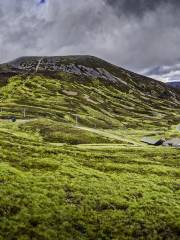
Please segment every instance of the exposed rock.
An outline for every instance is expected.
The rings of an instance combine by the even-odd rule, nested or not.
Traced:
[[[77,96],[78,94],[79,93],[71,91],[63,90],[62,91],[62,92],[69,96]]]
[[[167,141],[166,140],[163,144],[163,146],[169,146],[176,147],[180,148],[180,138],[175,138],[171,139]]]
[[[156,139],[149,137],[145,137],[141,139],[141,142],[145,143],[149,145],[159,146],[163,144],[164,142],[164,140],[162,139]]]
[[[25,61],[21,61],[21,58],[16,60],[9,63],[12,67],[20,70],[36,72],[39,71],[39,72],[44,71],[55,71],[71,73],[79,75],[84,75],[88,77],[99,78],[105,79],[107,80],[115,83],[120,82],[121,84],[128,85],[126,82],[119,78],[114,76],[103,68],[91,68],[86,66],[74,64],[66,64],[60,63],[57,57],[51,58],[46,58],[40,57],[34,58],[32,57]]]

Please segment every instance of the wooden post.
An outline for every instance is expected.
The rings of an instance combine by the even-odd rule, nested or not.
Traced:
[[[26,116],[26,109],[24,108],[23,113],[24,119]]]
[[[78,115],[76,115],[76,127],[78,124]]]

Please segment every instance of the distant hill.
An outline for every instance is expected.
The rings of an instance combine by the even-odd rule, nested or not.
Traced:
[[[180,89],[180,81],[175,81],[171,82],[168,82],[167,85],[172,87]]]

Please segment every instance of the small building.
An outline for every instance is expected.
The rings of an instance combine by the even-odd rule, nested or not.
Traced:
[[[169,140],[168,140],[163,143],[163,146],[179,147],[180,149],[180,138],[174,138]]]
[[[16,122],[16,116],[11,116],[9,117],[10,121],[15,122]]]
[[[145,143],[149,145],[159,146],[163,144],[165,140],[161,139],[154,139],[150,137],[145,137],[141,139],[141,142]]]

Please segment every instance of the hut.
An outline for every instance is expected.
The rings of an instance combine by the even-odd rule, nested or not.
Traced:
[[[160,138],[161,139],[154,139],[150,137],[145,137],[141,139],[141,142],[145,143],[149,145],[159,146],[163,144],[164,142],[164,140]]]
[[[15,122],[16,122],[16,116],[13,116],[9,117],[10,121]]]
[[[180,149],[180,138],[174,138],[169,140],[168,140],[163,143],[163,146],[179,147]]]

